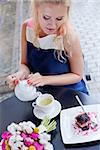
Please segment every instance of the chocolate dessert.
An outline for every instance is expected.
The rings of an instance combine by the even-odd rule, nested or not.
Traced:
[[[75,117],[76,121],[76,123],[78,126],[80,128],[84,131],[89,129],[89,124],[91,123],[90,118],[86,113],[83,113],[79,114],[79,115]]]

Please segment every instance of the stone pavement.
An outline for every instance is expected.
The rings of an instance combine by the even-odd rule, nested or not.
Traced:
[[[10,74],[15,72],[18,70],[18,66],[20,57],[19,51],[20,47],[20,35],[21,25],[26,16],[27,19],[26,11],[27,3],[28,2],[22,3],[24,2],[23,0],[19,1],[13,0],[0,0],[0,102],[8,97],[10,97],[13,93],[5,84],[6,77]],[[25,14],[25,17],[23,17],[23,14]]]
[[[73,0],[74,3],[72,7],[71,15],[73,23],[75,26],[77,31],[79,31],[79,33],[81,41],[81,45],[83,50],[84,58],[86,63],[87,71],[86,73],[88,73],[92,76],[91,77],[92,80],[87,82],[88,86],[90,90],[91,94],[100,93],[100,8],[100,0]]]
[[[91,75],[91,81],[87,81],[87,84],[89,88],[91,94],[96,94],[100,93],[100,8],[100,0],[73,0],[72,3],[71,14],[71,18],[72,22],[80,37],[81,44],[84,56],[84,60],[86,64],[85,66],[86,68],[86,73]],[[18,64],[20,57],[19,53],[20,45],[20,29],[22,21],[28,16],[28,1],[20,0],[22,1],[8,0],[0,0],[0,100],[6,99],[7,97],[12,95],[14,93],[7,88],[5,85],[5,81],[6,77],[7,76],[11,73],[16,71],[18,68]],[[9,90],[9,93],[5,93]]]

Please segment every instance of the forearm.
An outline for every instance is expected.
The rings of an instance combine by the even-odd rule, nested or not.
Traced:
[[[66,85],[73,84],[79,82],[82,78],[82,77],[76,74],[72,73],[67,73],[69,74],[55,75],[49,76],[45,76],[45,80],[46,78],[45,82],[47,82],[44,84],[49,85],[58,85],[56,86],[61,85]]]

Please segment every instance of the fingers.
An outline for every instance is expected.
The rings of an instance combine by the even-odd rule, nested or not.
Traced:
[[[9,85],[8,85],[11,90],[12,88],[12,91],[15,87],[15,84],[13,83],[9,83]]]
[[[30,85],[36,86],[36,87],[40,86],[44,86],[43,76],[39,73],[34,73],[36,74],[30,74],[27,79],[27,83]],[[23,75],[19,72],[16,73],[7,77],[7,84],[8,84],[10,89],[14,89],[15,87],[19,82],[19,80],[21,80],[25,79],[25,75]]]
[[[23,72],[19,71],[13,74],[8,76],[7,79],[6,84],[8,84],[9,88],[14,89],[15,87],[19,82],[19,80],[24,80],[25,79],[25,75],[23,75]]]
[[[14,75],[9,75],[7,78],[6,83],[9,87],[10,89],[14,89],[17,84],[19,83],[19,78],[18,80],[16,74],[12,74]]]
[[[34,73],[36,74],[30,74],[27,81],[28,84],[31,85],[38,87],[39,86],[43,86],[44,84],[43,80],[43,76],[38,73]]]
[[[43,86],[45,84],[43,82],[41,79],[40,80],[37,80],[31,83],[30,83],[30,85],[36,86],[37,88],[38,86]],[[28,84],[29,84],[29,83]]]
[[[15,85],[14,83],[15,77],[10,75],[11,76],[8,76],[6,81],[5,84],[9,86],[10,89],[14,89]]]
[[[39,80],[32,82],[28,82],[29,85],[32,85],[37,87],[42,86],[44,86],[44,82],[40,80]]]
[[[35,74],[30,74],[28,77],[29,80],[32,80],[30,79],[41,77],[40,73],[33,73]]]
[[[38,73],[34,73],[36,74],[30,74],[28,77],[28,81],[27,79],[28,84],[33,84],[31,83],[35,82],[41,78],[41,75]]]
[[[14,82],[16,86],[19,82],[19,81],[17,78]]]
[[[38,83],[34,86],[39,87],[44,86],[44,83],[42,82]]]
[[[38,79],[34,78],[36,79],[32,78],[34,79],[28,79],[27,82],[29,85],[35,85],[39,83],[40,81],[41,83],[41,79],[37,78]]]

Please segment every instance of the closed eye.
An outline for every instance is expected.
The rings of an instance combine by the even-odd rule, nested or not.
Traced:
[[[57,21],[59,21],[63,20],[63,16],[61,17],[56,18]]]
[[[46,15],[42,17],[46,20],[48,20],[52,17]]]

